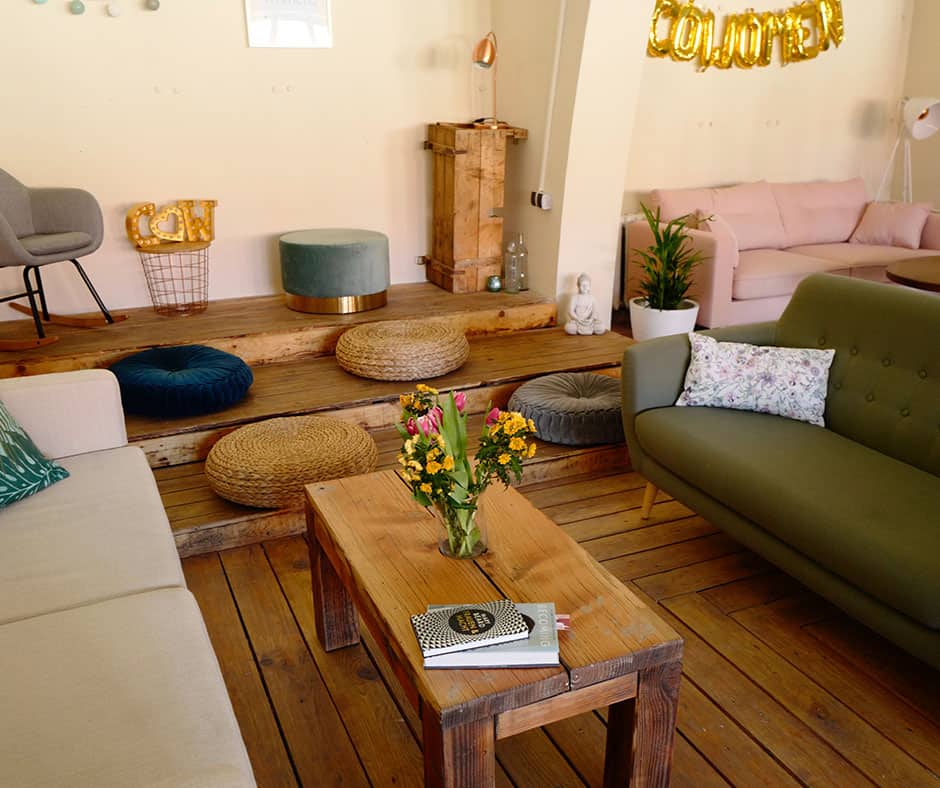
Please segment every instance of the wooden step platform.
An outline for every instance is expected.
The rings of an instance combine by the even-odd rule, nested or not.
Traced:
[[[211,302],[206,312],[184,317],[159,316],[150,307],[125,310],[130,319],[119,324],[91,329],[56,326],[49,330],[61,339],[52,345],[24,350],[0,352],[0,378],[106,366],[133,352],[155,346],[203,344],[236,354],[253,366],[303,357],[332,353],[340,333],[361,323],[403,319],[440,320],[470,335],[551,326],[556,322],[555,302],[532,291],[516,294],[494,293],[451,294],[429,283],[392,285],[387,307],[348,315],[317,315],[291,311],[284,304],[284,295],[219,300]],[[0,339],[30,339],[36,337],[32,320],[0,321]]]
[[[259,509],[243,506],[220,498],[209,487],[203,470],[204,462],[194,462],[155,470],[156,479],[180,555],[189,556],[236,547],[305,532],[304,512],[301,508],[273,509]],[[588,473],[616,473],[628,469],[627,449],[623,443],[580,448],[564,446],[537,441],[538,448],[535,457],[525,461],[524,483],[528,485],[557,481]],[[401,439],[394,427],[371,431],[379,447],[378,469],[397,468],[397,455],[401,447]],[[468,452],[475,452],[483,416],[478,414],[468,425]]]
[[[371,381],[343,371],[331,356],[256,367],[254,384],[248,398],[221,413],[191,418],[173,420],[128,416],[126,422],[130,442],[144,449],[152,467],[163,467],[202,460],[218,438],[243,424],[273,417],[315,413],[332,415],[373,429],[391,426],[399,417],[398,396],[414,387],[411,383]],[[614,333],[591,337],[571,336],[556,328],[494,334],[471,338],[471,357],[461,369],[427,382],[442,390],[466,390],[470,413],[479,413],[490,403],[504,408],[513,390],[527,379],[556,371],[593,370],[619,376],[622,354],[632,340]]]

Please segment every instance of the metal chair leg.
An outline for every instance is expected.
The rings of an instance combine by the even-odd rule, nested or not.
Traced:
[[[45,333],[37,306],[34,290],[30,281],[29,276],[31,270],[35,270],[35,266],[25,266],[23,276],[26,290],[25,294],[28,298],[32,315],[39,339],[45,338]]]
[[[42,320],[49,321],[50,317],[47,306],[43,283],[41,277],[41,270],[38,266],[34,268],[34,275],[36,282],[36,288],[38,293],[42,316]]]
[[[88,289],[92,295],[105,318],[108,323],[115,323],[114,319],[104,304],[93,285],[90,279],[77,259],[71,259],[71,261],[79,273]]]

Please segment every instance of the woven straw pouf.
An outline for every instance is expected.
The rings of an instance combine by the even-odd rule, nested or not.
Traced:
[[[377,447],[372,437],[362,428],[335,418],[320,416],[300,416],[272,419],[244,426],[221,438],[210,451],[205,463],[205,472],[211,487],[221,497],[245,505],[262,508],[278,508],[302,505],[304,498],[303,487],[310,483],[370,472],[376,467]]]
[[[451,327],[419,321],[387,321],[361,325],[347,331],[340,336],[335,353],[337,361],[342,368],[359,376],[372,379],[394,381],[411,381],[435,377],[459,368],[469,358],[469,345],[463,333]]]

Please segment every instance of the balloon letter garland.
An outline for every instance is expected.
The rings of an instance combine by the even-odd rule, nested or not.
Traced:
[[[700,71],[712,66],[718,68],[768,66],[772,61],[775,39],[780,38],[782,64],[812,59],[829,48],[830,42],[838,46],[844,40],[844,24],[841,0],[806,0],[784,11],[755,12],[752,8],[743,13],[726,15],[722,37],[716,38],[715,12],[697,7],[694,0],[656,0],[651,22],[647,52],[652,57],[670,57],[676,61],[690,61],[698,58]]]

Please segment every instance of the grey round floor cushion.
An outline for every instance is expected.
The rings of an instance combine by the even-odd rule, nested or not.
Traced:
[[[521,412],[524,417],[534,420],[538,438],[547,442],[569,445],[585,445],[623,442],[624,436],[621,415],[621,387],[619,379],[594,373],[578,372],[554,374],[532,380],[519,387],[510,398],[509,409]]]

